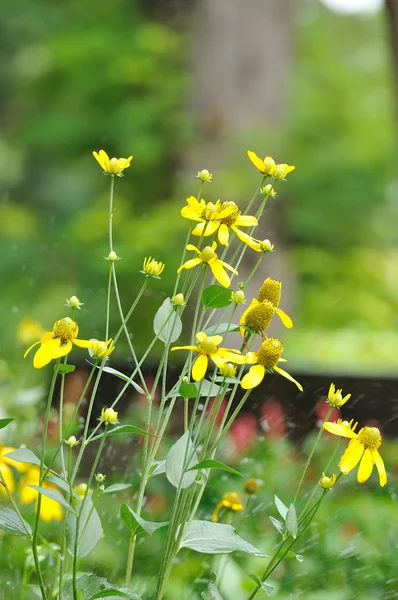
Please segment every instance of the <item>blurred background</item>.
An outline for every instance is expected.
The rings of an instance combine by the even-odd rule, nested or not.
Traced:
[[[268,276],[284,280],[283,308],[293,317],[296,326],[282,337],[291,370],[314,377],[332,374],[360,387],[362,399],[388,382],[382,405],[394,423],[398,413],[398,391],[395,379],[398,356],[398,176],[397,172],[398,6],[397,0],[192,0],[83,0],[19,0],[1,0],[0,62],[0,331],[0,414],[18,415],[24,426],[14,430],[12,443],[19,444],[24,434],[35,436],[35,420],[49,372],[35,370],[22,357],[25,348],[68,311],[64,300],[75,294],[84,304],[78,319],[82,338],[103,337],[107,271],[108,179],[103,177],[91,151],[103,148],[112,156],[135,156],[124,178],[116,181],[115,248],[122,260],[117,264],[123,301],[129,307],[142,283],[140,270],[144,256],[151,255],[167,263],[161,281],[152,281],[132,325],[135,346],[142,350],[152,338],[152,316],[171,290],[187,226],[178,216],[186,197],[197,192],[196,171],[207,167],[215,181],[205,187],[205,200],[231,199],[244,205],[255,191],[260,177],[245,155],[248,149],[297,166],[270,205],[260,232],[275,244],[276,253],[268,255],[255,286]],[[315,543],[311,561],[280,575],[286,586],[296,572],[307,573],[301,596],[307,600],[319,599],[318,578],[326,584],[326,599],[370,598],[374,592],[385,598],[398,598],[395,560],[381,561],[387,540],[376,540],[387,519],[392,528],[388,549],[398,544],[395,488],[360,495],[366,506],[358,526],[358,489],[352,480],[337,508],[339,522],[357,523],[337,533],[331,524],[322,546],[321,560]],[[269,480],[282,459],[286,433],[284,425],[277,436],[282,450],[265,433],[251,459],[260,477]],[[271,487],[258,510],[266,510],[272,500]],[[238,430],[235,446],[237,465],[242,452]],[[376,403],[363,418],[378,419]],[[211,507],[224,488],[221,484],[208,501]],[[317,398],[326,392],[326,378],[317,386]],[[110,558],[94,557],[100,572]],[[390,445],[391,464],[396,464],[396,448]],[[120,343],[115,360],[123,360],[123,347]],[[303,421],[311,408],[310,404],[301,410]],[[312,409],[313,424],[322,416]],[[294,471],[296,456],[289,445]],[[259,467],[266,454],[270,462]]]

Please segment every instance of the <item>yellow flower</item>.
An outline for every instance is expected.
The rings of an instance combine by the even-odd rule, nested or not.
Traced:
[[[123,176],[122,171],[130,166],[131,161],[133,158],[133,156],[129,156],[128,158],[110,158],[104,150],[100,150],[99,153],[93,150],[93,155],[105,172],[114,175]]]
[[[269,326],[275,311],[273,304],[267,300],[260,302],[254,299],[253,300],[249,307],[245,310],[240,319],[240,323],[245,325],[252,331],[256,333],[263,333]],[[241,333],[245,338],[245,328],[240,328]]]
[[[6,484],[11,494],[13,494],[15,490],[15,482],[12,470],[10,467],[12,467],[21,473],[26,472],[26,466],[21,463],[15,461],[11,458],[8,458],[7,455],[15,450],[16,448],[4,446],[0,441],[0,470]],[[0,482],[0,493],[6,496],[6,492],[3,485],[2,486]]]
[[[158,261],[151,257],[144,259],[143,268],[141,272],[145,274],[150,277],[158,278],[163,271],[165,267],[164,263]]]
[[[268,252],[272,252],[274,249],[274,244],[271,243],[269,239],[259,240],[252,238],[251,242],[247,244],[250,246],[249,247],[257,252],[261,252],[265,253]]]
[[[226,361],[230,361],[234,363],[241,364],[245,364],[245,359],[238,350],[226,348],[218,348],[217,346],[223,341],[223,337],[219,335],[212,336],[208,336],[203,332],[199,332],[195,335],[199,345],[191,346],[173,347],[171,351],[180,350],[189,350],[196,351],[198,355],[195,360],[192,367],[192,377],[196,382],[204,378],[208,365],[208,358],[209,356],[218,368],[222,367]]]
[[[240,240],[249,245],[253,238],[249,235],[241,231],[238,227],[252,227],[258,224],[256,217],[248,215],[242,215],[238,206],[232,201],[211,203],[206,203],[203,199],[199,201],[193,196],[187,199],[188,206],[184,207],[181,211],[182,216],[191,220],[199,221],[199,224],[193,229],[192,234],[198,236],[210,236],[218,230],[218,239],[221,245],[229,246],[229,228],[234,231]]]
[[[319,480],[318,485],[324,489],[329,489],[333,487],[336,481],[337,477],[334,473],[331,477],[327,477],[324,472],[323,474],[322,472],[322,478]]]
[[[360,462],[357,477],[358,483],[363,483],[371,476],[374,464],[378,470],[380,486],[384,486],[387,481],[387,476],[383,460],[378,451],[382,441],[379,429],[375,427],[365,427],[360,429],[358,433],[354,432],[355,427],[352,423],[342,422],[340,420],[337,422],[328,422],[323,424],[324,429],[331,433],[342,437],[351,438],[347,448],[341,458],[339,464],[339,468],[343,474],[347,474]]]
[[[107,342],[103,341],[99,341],[94,339],[90,340],[93,344],[91,348],[92,355],[97,358],[103,359],[107,357],[114,351],[115,347],[114,343],[112,338],[107,341]]]
[[[118,422],[118,412],[114,411],[114,409],[110,408],[103,408],[101,412],[101,418],[105,423],[114,424]]]
[[[208,264],[214,276],[220,284],[225,287],[229,287],[231,282],[229,277],[225,270],[226,268],[238,276],[238,273],[235,269],[223,261],[219,259],[215,251],[217,246],[216,242],[213,242],[211,247],[209,246],[205,247],[202,251],[192,244],[187,244],[186,249],[196,252],[197,257],[188,261],[181,265],[177,271],[178,274],[183,269],[190,269],[202,263]]]
[[[347,394],[343,399],[342,393],[342,389],[335,390],[335,384],[331,383],[328,394],[328,403],[332,406],[338,408],[342,406],[348,401],[351,396],[351,394]]]
[[[229,492],[224,494],[221,501],[219,502],[214,510],[211,518],[212,522],[218,522],[219,516],[219,512],[221,508],[226,508],[235,512],[239,512],[243,510],[243,504],[241,495],[237,492]]]
[[[253,151],[248,150],[248,157],[258,170],[268,176],[272,176],[276,179],[285,179],[287,174],[295,169],[295,166],[291,166],[284,163],[282,164],[275,164],[275,161],[271,157],[267,156],[263,160],[258,157]]]
[[[69,354],[72,349],[72,344],[82,348],[92,348],[94,343],[93,341],[77,339],[78,331],[78,324],[68,317],[66,317],[55,322],[53,331],[45,333],[41,340],[30,346],[24,355],[24,359],[32,348],[41,343],[39,350],[36,351],[33,361],[33,366],[38,369],[43,367],[53,360]]]
[[[294,383],[300,391],[303,391],[301,384],[296,381],[289,373],[277,366],[278,362],[286,362],[286,360],[281,358],[283,350],[283,346],[279,339],[269,338],[263,342],[261,346],[257,352],[250,352],[245,356],[247,364],[253,364],[248,373],[243,378],[240,386],[244,389],[251,389],[259,385],[262,381],[265,375],[267,369],[275,371]]]
[[[263,283],[259,291],[257,298],[258,302],[262,302],[267,300],[273,304],[275,312],[279,317],[286,328],[293,328],[293,322],[291,319],[279,306],[281,295],[282,284],[280,281],[267,278]]]
[[[23,319],[19,324],[17,332],[17,337],[18,341],[25,345],[30,344],[35,340],[41,337],[45,332],[45,331],[40,322],[30,319]]]
[[[30,466],[21,481],[20,501],[24,504],[29,504],[32,502],[36,501],[36,509],[37,511],[38,492],[30,486],[33,485],[40,486],[40,468],[36,466]],[[46,522],[54,520],[61,521],[62,519],[62,510],[60,504],[57,502],[44,495],[41,495],[41,500],[40,519]],[[42,486],[48,489],[52,489],[57,490],[56,486],[46,481],[43,481]]]

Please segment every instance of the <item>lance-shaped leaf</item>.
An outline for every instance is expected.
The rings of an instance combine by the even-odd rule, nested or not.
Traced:
[[[150,535],[153,535],[154,532],[161,528],[167,526],[170,522],[155,522],[147,521],[138,515],[126,504],[122,504],[120,512],[122,520],[131,532],[139,533],[140,531],[144,531]]]
[[[132,487],[132,484],[126,483],[122,483],[118,484],[114,484],[107,487],[102,491],[102,494],[109,493],[115,493],[121,491],[123,491]]]
[[[32,531],[30,525],[24,520],[20,518],[17,512],[9,508],[0,507],[0,530],[4,531],[8,533],[19,535],[31,535]]]
[[[184,547],[206,554],[227,554],[236,551],[244,552],[260,558],[267,557],[261,551],[239,536],[231,525],[199,520],[193,520],[184,533],[180,547],[180,549]]]
[[[4,419],[0,419],[0,429],[2,429],[4,428],[10,423],[15,420],[12,418],[2,418]]]
[[[16,461],[17,462],[31,464],[40,466],[40,460],[32,451],[27,448],[19,448],[7,454],[6,457]]]
[[[288,512],[288,507],[275,495],[274,497],[275,505],[279,513],[283,519],[284,521],[286,518],[286,516]]]
[[[268,597],[269,596],[271,595],[274,589],[274,587],[263,581],[257,576],[253,574],[252,574],[248,576],[256,582],[256,583]]]
[[[286,521],[285,521],[287,529],[294,539],[297,537],[298,527],[297,517],[295,507],[292,503],[288,510],[286,517]]]
[[[101,537],[102,531],[100,518],[96,510],[93,506],[92,500],[90,494],[85,497],[83,508],[82,507],[82,502],[79,502],[77,508],[81,513],[78,532],[77,555],[83,557],[89,554],[97,544]],[[75,548],[75,540],[77,521],[75,513],[69,513],[67,520],[67,540],[69,552],[74,556]]]
[[[166,298],[154,317],[154,321],[153,326],[155,334],[162,341],[166,344],[170,344],[177,340],[181,333],[182,329],[182,320],[174,309],[174,306],[170,298]]]
[[[121,372],[111,367],[106,366],[102,368],[102,371],[113,375],[126,382],[127,382],[133,386],[139,394],[145,395],[145,392],[141,386],[140,386],[128,376]],[[97,369],[101,369],[100,365],[94,365],[88,361],[90,365],[95,366],[96,366]]]
[[[53,489],[40,486],[32,485],[27,485],[37,491],[40,494],[47,497],[63,506],[68,510],[71,511],[73,510],[71,506],[62,495],[58,490]]]
[[[206,459],[201,461],[197,464],[187,470],[189,471],[193,470],[208,469],[213,468],[223,470],[230,473],[235,475],[242,476],[240,472],[219,461],[212,459]]]
[[[185,432],[170,449],[166,457],[166,476],[170,483],[176,487],[187,488],[196,480],[197,472],[188,470],[198,463],[198,457],[191,439],[190,440],[189,432]]]

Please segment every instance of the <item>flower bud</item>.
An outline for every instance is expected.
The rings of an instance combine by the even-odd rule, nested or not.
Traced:
[[[107,357],[115,350],[115,346],[113,341],[111,337],[107,342],[103,341],[94,340],[92,345],[90,355],[94,356],[94,357],[102,359]]]
[[[99,483],[103,483],[106,477],[106,476],[101,473],[97,473],[95,476],[96,481]]]
[[[323,474],[322,472],[322,478],[319,480],[318,485],[324,489],[329,489],[333,487],[335,483],[337,478],[335,474],[332,475],[332,477],[327,477],[324,472]]]
[[[65,305],[70,307],[72,308],[76,308],[80,309],[80,305],[81,307],[83,305],[76,296],[71,296],[70,298],[66,300],[66,304]]]
[[[118,260],[119,259],[115,251],[112,250],[108,255],[107,260],[114,261]]]
[[[66,440],[65,441],[66,444],[71,448],[72,448],[79,444],[79,443],[76,438],[76,437],[72,435]]]
[[[163,262],[158,261],[151,257],[144,259],[143,268],[141,272],[151,277],[158,277],[163,271],[165,266]]]
[[[232,292],[232,296],[231,297],[233,302],[234,302],[237,304],[243,304],[246,302],[246,298],[244,293],[243,290],[239,290],[235,292]]]
[[[275,190],[271,184],[267,184],[269,185],[263,186],[260,190],[260,192],[263,194],[274,198],[277,195]]]
[[[171,298],[172,303],[177,306],[183,306],[185,302],[184,295],[181,293],[179,293],[177,294]]]
[[[255,495],[259,492],[260,485],[259,481],[253,478],[247,480],[244,484],[244,488],[245,492],[249,495]]]
[[[118,412],[115,411],[111,408],[103,408],[101,412],[101,418],[104,422],[109,424],[113,424],[117,423],[118,419]]]
[[[269,239],[265,239],[260,243],[260,247],[263,252],[269,252],[273,251],[274,247],[274,244],[271,243]]]
[[[200,256],[201,261],[206,262],[208,262],[213,259],[217,257],[216,253],[210,246],[206,246],[201,253]]]
[[[202,169],[204,170],[199,171],[197,175],[197,178],[204,182],[211,182],[212,178],[212,174],[206,169]]]
[[[231,378],[235,377],[237,371],[237,367],[231,363],[226,362],[228,363],[224,363],[219,369],[220,374],[225,377]]]
[[[189,382],[189,378],[186,376],[185,375],[182,379],[183,384],[184,383],[188,383]]]

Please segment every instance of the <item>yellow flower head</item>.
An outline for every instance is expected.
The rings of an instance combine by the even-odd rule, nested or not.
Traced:
[[[74,486],[74,490],[80,499],[82,499],[85,497],[87,489],[87,484],[83,482]],[[88,493],[90,493],[91,495],[92,491],[90,489]]]
[[[239,229],[239,227],[255,227],[258,223],[256,217],[248,215],[242,215],[238,206],[232,201],[221,202],[219,199],[215,204],[211,203],[206,203],[203,199],[199,201],[192,196],[186,200],[188,205],[181,210],[181,215],[185,218],[199,222],[197,226],[193,229],[192,234],[198,236],[209,236],[217,231],[218,239],[221,245],[229,246],[229,228],[233,231],[241,241],[249,245],[253,242],[253,238]]]
[[[18,341],[25,345],[30,344],[35,340],[41,337],[45,332],[44,328],[42,326],[38,321],[30,319],[23,319],[19,324],[17,332],[17,337]]]
[[[213,242],[211,247],[209,246],[205,247],[202,251],[192,244],[187,244],[186,249],[193,251],[197,254],[196,258],[189,260],[179,267],[177,274],[183,269],[190,269],[201,264],[208,264],[211,270],[213,275],[222,286],[229,287],[231,282],[229,277],[225,269],[228,269],[236,275],[239,273],[232,267],[223,261],[219,259],[215,251],[217,247],[216,242]]]
[[[334,473],[331,477],[326,476],[325,473],[322,473],[322,476],[318,483],[318,485],[324,489],[329,489],[333,487],[336,481],[337,477]]]
[[[355,424],[340,421],[336,422],[328,422],[323,424],[324,429],[331,433],[342,437],[351,438],[347,448],[340,460],[339,467],[342,473],[346,474],[354,468],[360,462],[357,477],[359,484],[364,482],[371,476],[374,464],[378,470],[380,486],[384,486],[387,481],[387,476],[383,460],[378,451],[382,441],[381,435],[379,429],[375,427],[364,427],[355,433]]]
[[[213,175],[206,169],[202,169],[204,170],[199,171],[197,175],[197,178],[204,182],[211,182]]]
[[[159,278],[160,275],[163,271],[165,266],[163,262],[158,261],[151,257],[144,259],[143,268],[141,272],[145,274],[149,277]]]
[[[118,412],[114,411],[114,409],[112,408],[103,408],[101,412],[101,418],[103,422],[110,424],[114,424],[118,422]]]
[[[13,473],[12,468],[21,473],[26,472],[26,466],[21,463],[15,461],[11,458],[6,456],[16,449],[12,447],[4,446],[0,441],[0,470],[3,477],[5,483],[9,490],[12,495],[15,490],[15,481]],[[4,486],[0,482],[0,495],[7,495]]]
[[[342,389],[338,389],[338,390],[335,389],[335,385],[331,382],[328,394],[328,403],[332,406],[338,408],[342,406],[350,399],[351,395],[352,394],[347,394],[343,399],[342,393]]]
[[[287,328],[293,328],[293,321],[279,306],[281,295],[282,284],[280,281],[267,278],[263,283],[260,288],[256,301],[255,298],[252,302],[252,305],[259,302],[269,301],[274,307],[275,312],[279,317],[283,324]]]
[[[241,495],[237,492],[226,492],[223,496],[221,501],[217,505],[213,512],[211,520],[214,522],[218,522],[220,508],[225,508],[233,511],[234,512],[239,512],[243,510],[243,503]]]
[[[244,312],[241,317],[240,322],[250,328],[250,330],[256,333],[262,333],[268,328],[275,312],[275,308],[271,302],[266,300],[262,302],[253,301],[249,307]]]
[[[244,488],[245,492],[249,495],[256,495],[258,492],[260,487],[260,483],[257,479],[251,478],[244,483]]]
[[[128,158],[110,158],[104,150],[100,150],[99,153],[93,150],[93,155],[97,161],[106,173],[119,176],[119,177],[123,176],[122,171],[130,166],[131,161],[133,158],[133,156],[129,156]]]
[[[291,166],[286,164],[275,164],[275,160],[268,156],[261,160],[254,152],[249,150],[248,152],[248,156],[252,163],[255,165],[257,169],[265,175],[274,177],[276,179],[285,179],[287,174],[295,169],[295,166]]]
[[[279,362],[287,362],[281,356],[283,352],[283,346],[279,339],[269,338],[264,341],[257,352],[249,352],[246,356],[246,363],[255,365],[250,368],[248,373],[244,376],[241,382],[242,389],[251,389],[259,385],[262,381],[265,375],[267,369],[275,371],[294,383],[300,391],[303,391],[301,384],[296,381],[289,373],[277,366]]]
[[[238,350],[226,348],[218,348],[218,345],[223,341],[223,337],[219,335],[212,336],[208,336],[203,332],[197,332],[196,337],[198,344],[194,346],[173,347],[171,351],[180,350],[191,350],[198,353],[192,367],[192,377],[196,382],[204,378],[208,365],[209,356],[216,366],[220,368],[228,361],[239,364],[245,364],[245,359]]]
[[[115,345],[112,338],[105,342],[106,341],[91,340],[89,341],[93,341],[93,345],[91,349],[92,355],[97,358],[102,359],[107,357],[115,350]]]
[[[66,317],[55,322],[53,331],[45,333],[40,341],[36,342],[24,353],[24,359],[32,348],[40,343],[40,347],[36,352],[33,361],[33,366],[38,369],[50,363],[52,359],[57,359],[70,353],[72,349],[72,344],[82,348],[92,348],[94,343],[93,341],[77,339],[78,331],[78,327],[77,323],[68,317]]]
[[[28,469],[22,478],[20,486],[20,499],[23,504],[28,504],[35,502],[36,509],[37,511],[38,499],[38,492],[30,486],[34,485],[39,486],[40,484],[40,467],[33,465],[28,467]],[[53,520],[61,521],[63,517],[61,507],[59,503],[42,494],[41,497],[40,518],[42,521],[49,522]],[[46,480],[41,484],[44,488],[57,490],[56,486]]]

